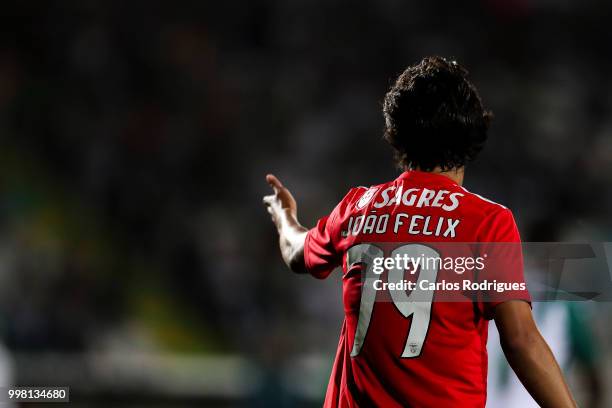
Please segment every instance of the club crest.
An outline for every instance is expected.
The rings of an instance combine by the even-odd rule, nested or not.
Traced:
[[[378,189],[378,188],[374,187],[370,187],[363,195],[359,200],[356,205],[356,208],[360,210],[364,208],[371,200]]]
[[[409,345],[409,349],[412,354],[416,354],[417,350],[418,352],[418,348],[419,348],[417,343],[410,343]]]

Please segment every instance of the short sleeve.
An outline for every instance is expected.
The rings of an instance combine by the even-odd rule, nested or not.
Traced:
[[[341,266],[342,262],[343,254],[338,248],[341,238],[340,226],[343,215],[352,204],[358,193],[365,190],[361,187],[351,189],[329,215],[322,218],[318,221],[315,227],[308,231],[305,241],[304,248],[304,258],[306,270],[312,275],[317,278],[322,279],[326,278],[335,268]]]
[[[505,301],[514,300],[522,300],[530,303],[531,299],[525,282],[523,260],[520,235],[513,216],[510,210],[504,208],[488,216],[484,219],[478,231],[479,238],[480,255],[486,259],[484,269],[478,273],[478,282],[483,286],[480,295],[482,303],[484,317],[492,320],[494,308]]]
[[[336,210],[331,215],[321,218],[315,227],[308,231],[305,241],[304,248],[304,258],[306,269],[310,274],[317,278],[322,279],[326,278],[334,269],[341,264],[341,254],[338,253],[333,242],[333,237],[335,232],[333,222]]]

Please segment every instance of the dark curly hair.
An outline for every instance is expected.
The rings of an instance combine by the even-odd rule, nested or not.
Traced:
[[[383,108],[385,120],[385,130],[384,139],[394,147],[398,164],[402,169],[417,168],[423,171],[430,171],[438,167],[445,171],[463,166],[474,159],[483,147],[486,140],[492,113],[484,108],[477,89],[468,79],[468,72],[455,61],[449,61],[441,57],[425,57],[418,65],[408,67],[399,77],[385,96]]]

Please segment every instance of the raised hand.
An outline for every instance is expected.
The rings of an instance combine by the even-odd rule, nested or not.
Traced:
[[[286,213],[297,220],[297,204],[294,198],[290,192],[280,181],[277,177],[271,174],[267,174],[266,180],[273,190],[273,194],[264,197],[263,201],[274,222],[278,228],[280,228],[281,212]]]
[[[304,260],[304,244],[307,233],[307,229],[298,223],[297,216],[297,204],[291,193],[282,184],[275,175],[269,174],[265,177],[267,182],[272,188],[274,193],[263,198],[263,201],[276,227],[279,234],[279,245],[283,259],[292,271],[299,273],[305,273],[306,271]]]

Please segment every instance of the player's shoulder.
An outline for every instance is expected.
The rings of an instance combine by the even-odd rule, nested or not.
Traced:
[[[457,191],[463,194],[461,205],[464,209],[469,209],[477,213],[482,217],[486,217],[494,215],[507,213],[511,214],[511,210],[509,208],[502,204],[493,200],[471,191],[462,186],[457,186]]]
[[[372,190],[372,187],[362,186],[354,186],[356,187],[351,187],[344,197],[340,203],[341,206],[348,207],[360,200],[363,196],[372,195],[375,193],[375,190]]]

